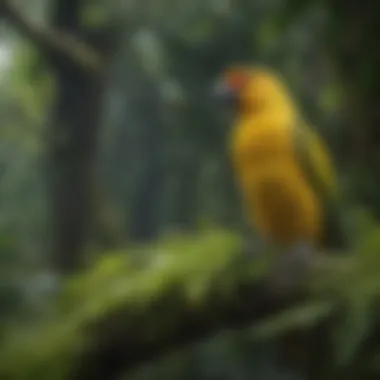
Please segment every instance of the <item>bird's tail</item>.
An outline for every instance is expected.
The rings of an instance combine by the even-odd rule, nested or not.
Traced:
[[[331,249],[338,252],[344,252],[348,251],[350,246],[348,234],[345,228],[341,214],[339,211],[337,206],[329,205],[330,206],[325,208],[325,213],[322,236],[321,237],[320,246],[324,248]]]

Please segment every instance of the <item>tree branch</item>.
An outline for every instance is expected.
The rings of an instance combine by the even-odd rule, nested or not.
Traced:
[[[56,30],[43,28],[28,20],[14,5],[11,0],[0,0],[0,15],[9,21],[14,27],[34,44],[39,49],[41,53],[49,57],[54,57],[67,61],[72,65],[91,74],[98,75],[104,70],[105,63],[99,53],[86,43],[66,33]]]
[[[229,299],[224,299],[216,284],[200,305],[192,304],[186,298],[185,294],[179,289],[174,288],[164,293],[146,308],[143,315],[138,313],[126,325],[125,320],[129,317],[130,309],[120,310],[91,327],[88,332],[94,341],[78,356],[76,363],[66,379],[79,380],[88,380],[117,379],[122,375],[138,367],[141,363],[156,359],[175,349],[211,336],[223,329],[230,329],[241,328],[251,323],[259,322],[269,316],[295,303],[300,298],[295,296],[277,297],[267,292],[265,286],[257,282],[250,284],[237,284]],[[153,337],[150,332],[152,329],[155,331]],[[169,315],[169,310],[173,315]]]
[[[219,234],[206,234],[194,240],[181,239],[181,244],[171,242],[167,245],[156,246],[148,256],[144,255],[147,251],[135,251],[127,256],[139,259],[140,270],[136,265],[136,261],[130,261],[123,255],[113,257],[108,255],[92,271],[72,281],[62,298],[58,315],[50,323],[36,329],[25,339],[18,339],[14,349],[8,348],[5,355],[0,356],[0,378],[26,380],[36,376],[40,379],[81,380],[117,379],[121,375],[134,369],[141,363],[156,359],[174,349],[212,335],[223,329],[237,328],[266,321],[257,328],[260,337],[265,336],[265,331],[273,332],[273,328],[266,319],[280,311],[289,311],[288,307],[305,300],[305,295],[300,292],[281,295],[270,292],[264,279],[267,268],[266,262],[241,260],[239,241],[226,231]],[[297,330],[306,331],[336,315],[341,295],[326,291],[316,293],[317,298],[309,297],[306,304],[296,311],[292,310],[293,319],[285,317],[292,328],[282,328],[286,333]],[[141,268],[141,260],[146,260],[145,265]],[[70,369],[64,373],[62,366]]]

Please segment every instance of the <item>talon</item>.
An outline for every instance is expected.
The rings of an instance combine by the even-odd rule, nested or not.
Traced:
[[[315,263],[316,253],[309,245],[303,243],[295,245],[289,252],[284,252],[283,255],[277,264],[272,275],[272,283],[276,293],[281,293],[288,292],[296,288],[305,280],[306,280]]]
[[[259,239],[246,238],[243,244],[242,251],[242,252],[245,257],[249,257],[249,258],[262,256],[266,248],[266,243]]]

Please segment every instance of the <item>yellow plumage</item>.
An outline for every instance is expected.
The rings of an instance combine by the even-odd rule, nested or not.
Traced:
[[[304,123],[293,101],[280,79],[270,71],[262,68],[239,68],[230,68],[223,80],[237,92],[237,118],[232,129],[230,151],[237,181],[241,192],[247,215],[265,239],[279,245],[288,245],[303,241],[315,246],[319,245],[324,239],[326,219],[331,216],[332,206],[338,197],[334,171],[326,148],[318,135]]]
[[[303,175],[299,164],[296,160],[291,142],[292,134],[288,128],[279,128],[275,125],[265,129],[267,120],[248,120],[238,125],[233,141],[232,152],[237,177],[248,213],[255,222],[257,227],[265,237],[278,243],[290,243],[303,238],[314,240],[318,235],[321,221],[320,208],[316,197]],[[250,124],[260,122],[258,129],[252,129]]]

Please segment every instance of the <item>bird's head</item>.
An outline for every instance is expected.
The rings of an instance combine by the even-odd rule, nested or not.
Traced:
[[[258,66],[252,66],[234,65],[227,68],[218,79],[214,89],[215,96],[225,104],[231,106],[239,113],[253,114],[262,112],[265,110],[275,110],[277,108],[291,105],[291,101],[281,79],[272,70]]]

